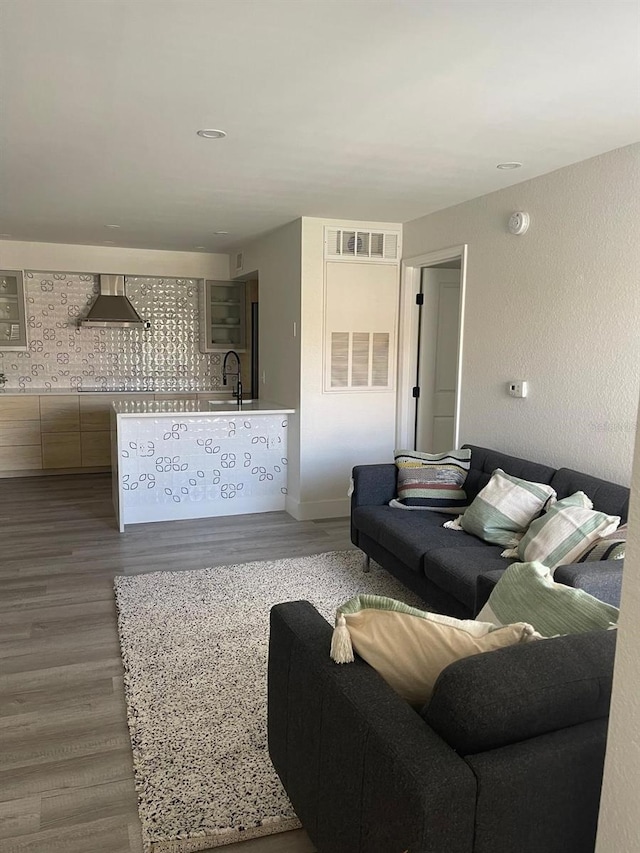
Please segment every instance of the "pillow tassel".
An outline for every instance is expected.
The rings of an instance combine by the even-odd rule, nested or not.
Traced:
[[[354,662],[354,657],[353,648],[349,631],[344,614],[339,614],[332,636],[330,656],[338,664]]]
[[[520,555],[517,547],[508,549],[502,551],[500,556],[504,558],[516,558]]]

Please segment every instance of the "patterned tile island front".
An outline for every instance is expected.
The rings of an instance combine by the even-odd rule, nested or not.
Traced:
[[[144,401],[113,403],[111,421],[113,500],[120,531],[128,524],[264,512],[284,509],[287,490],[287,438],[288,416],[295,410],[259,401],[245,402],[239,410],[236,404],[194,400]]]

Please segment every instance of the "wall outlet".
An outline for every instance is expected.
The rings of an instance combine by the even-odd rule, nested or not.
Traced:
[[[527,396],[528,388],[528,384],[526,380],[512,380],[507,385],[508,394],[513,397],[520,398],[524,398]]]

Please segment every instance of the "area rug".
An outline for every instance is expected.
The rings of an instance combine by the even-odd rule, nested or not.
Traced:
[[[332,623],[337,605],[357,594],[366,592],[394,597],[424,608],[419,599],[372,561],[370,573],[363,573],[360,551],[341,551],[303,557],[185,571],[161,572],[115,579],[127,711],[145,853],[189,853],[300,827],[299,823],[267,755],[266,704],[269,609],[278,602],[307,599]]]

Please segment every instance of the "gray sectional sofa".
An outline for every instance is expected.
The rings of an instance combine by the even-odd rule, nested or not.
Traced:
[[[617,631],[602,630],[553,638],[476,655],[450,664],[439,676],[430,701],[418,714],[358,655],[354,664],[336,665],[329,657],[332,628],[308,601],[277,604],[271,611],[268,688],[268,731],[270,756],[302,824],[320,853],[594,853]],[[468,616],[474,613],[511,561],[500,557],[501,546],[488,545],[465,533],[442,529],[443,514],[390,509],[386,504],[396,495],[395,464],[355,467],[352,503],[352,542],[436,608],[451,615]],[[516,476],[553,485],[560,498],[581,489],[589,495],[596,508],[627,519],[629,490],[569,469],[556,469],[472,445],[471,467],[465,488],[472,499],[498,467]],[[561,567],[555,577],[617,604],[621,577],[621,561]]]
[[[308,601],[278,604],[271,611],[268,689],[268,732],[270,756],[300,820],[319,853],[590,853],[594,849],[607,731],[616,631],[598,631],[555,638],[476,655],[453,663],[441,673],[429,704],[418,714],[363,660],[341,667],[329,657],[332,628]]]
[[[446,518],[442,513],[389,508],[388,502],[396,496],[396,466],[392,464],[356,466],[353,471],[354,487],[351,502],[351,539],[356,546],[421,596],[429,604],[442,612],[461,617],[473,616],[479,611],[504,570],[515,561],[501,557],[502,546],[488,544],[467,533],[452,531],[441,527]],[[462,445],[471,449],[471,461],[465,487],[470,502],[488,482],[493,471],[498,468],[523,479],[550,484],[561,499],[581,489],[591,498],[595,509],[628,519],[629,489],[568,468],[557,469],[474,445]],[[576,564],[558,567],[553,575],[556,581],[580,588],[609,603],[618,607],[621,587],[623,560]]]

